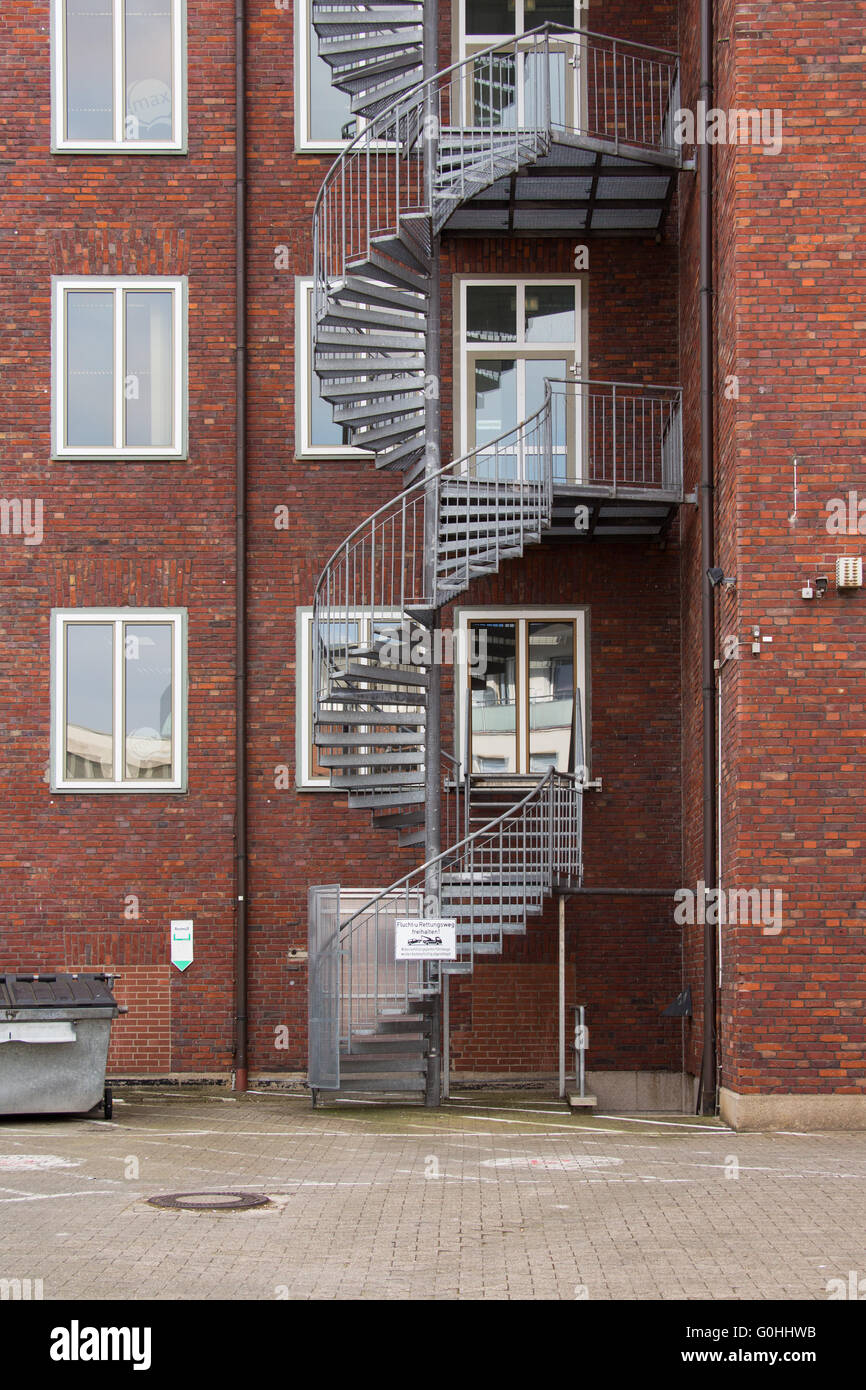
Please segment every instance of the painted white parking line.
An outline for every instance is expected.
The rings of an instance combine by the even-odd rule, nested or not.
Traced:
[[[38,1201],[72,1197],[103,1195],[116,1195],[116,1191],[91,1189],[73,1192],[42,1194],[28,1194],[15,1197],[0,1198],[0,1204],[4,1204],[25,1201]]]
[[[724,1126],[696,1124],[686,1121],[679,1121],[661,1120],[646,1118],[637,1118],[620,1115],[610,1115],[594,1114],[595,1119],[607,1119],[620,1123],[628,1123],[660,1126],[699,1131],[709,1131],[721,1134],[733,1134],[736,1132]]]
[[[606,1135],[612,1135],[625,1133],[624,1131],[573,1124],[558,1125],[546,1120],[540,1121],[536,1124],[543,1125],[548,1129],[556,1129],[565,1130],[579,1137],[582,1133],[598,1133]],[[531,1125],[537,1123],[529,1120],[517,1120],[501,1119],[487,1114],[481,1115],[470,1115],[466,1118],[493,1123]]]

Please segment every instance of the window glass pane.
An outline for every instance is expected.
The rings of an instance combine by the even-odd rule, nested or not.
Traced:
[[[333,421],[333,405],[321,396],[322,383],[314,368],[313,293],[306,292],[307,331],[306,336],[309,384],[308,397],[309,422],[307,446],[314,448],[343,447],[351,444],[349,428]]]
[[[131,140],[168,141],[172,139],[172,0],[125,0],[125,87],[124,138]]]
[[[506,284],[489,285],[471,285],[467,287],[467,341],[472,342],[517,342],[517,292],[514,286]]]
[[[172,380],[173,376],[172,291],[127,291],[125,295],[125,445],[167,447],[172,444]]]
[[[319,55],[317,34],[309,21],[309,50],[308,115],[309,130],[305,138],[315,141],[336,142],[344,138],[342,133],[344,125],[355,119],[352,114],[350,98],[333,85],[331,68]],[[308,9],[312,1],[308,0]]]
[[[65,0],[66,138],[73,140],[110,140],[114,138],[113,117],[113,25],[111,0]]]
[[[321,397],[321,381],[310,364],[310,412],[309,443],[312,448],[325,448],[331,446],[341,447],[350,445],[350,436],[348,427],[335,422],[333,418],[333,405]]]
[[[575,339],[575,286],[540,283],[527,285],[525,291],[525,337],[527,343],[573,343]]]
[[[527,31],[546,23],[555,23],[569,27],[574,26],[575,14],[575,8],[573,0],[524,0],[524,27]]]
[[[66,664],[65,697],[65,778],[73,780],[111,780],[113,776],[113,625],[76,623],[68,623],[65,628]]]
[[[568,361],[564,358],[527,358],[524,362],[526,419],[530,417],[544,405],[546,378],[563,381],[567,376]],[[551,419],[554,471],[554,478],[564,480],[567,473],[566,413],[564,407],[567,398],[564,389],[552,393]],[[525,459],[527,477],[538,480],[543,474],[542,431],[536,430],[528,437]]]
[[[71,446],[111,446],[114,442],[114,294],[110,291],[71,291],[66,294],[66,443]]]
[[[513,622],[480,622],[471,624],[473,650],[482,650],[481,644],[486,642],[486,660],[484,673],[472,671],[470,675],[471,707],[471,763],[473,772],[492,771],[514,774],[517,770],[517,625]]]
[[[124,627],[124,687],[125,779],[171,780],[172,775],[172,624],[142,624],[126,623]]]
[[[315,641],[319,638],[321,645],[320,658],[325,663],[329,656],[336,662],[348,659],[349,650],[360,645],[361,623],[355,619],[347,622],[319,622],[317,633],[311,624],[309,628],[310,649],[308,654],[310,710],[314,708]],[[311,778],[330,777],[329,769],[321,767],[319,749],[314,742],[313,720],[311,715],[308,729],[310,744],[309,766]]]
[[[474,364],[474,394],[475,398],[474,435],[476,446],[485,446],[517,425],[517,361],[513,359],[498,360],[476,360]],[[502,479],[515,478],[517,474],[517,457],[514,450],[498,446],[494,449],[487,449],[475,459],[475,476]]]
[[[515,0],[465,0],[466,33],[470,35],[506,35],[515,33],[515,19],[516,9]]]
[[[528,628],[529,669],[528,686],[529,712],[529,772],[543,772],[552,766],[561,771],[568,771],[573,763],[572,736],[574,704],[574,623],[569,622],[529,622]]]
[[[515,129],[517,122],[517,91],[515,58],[511,53],[500,54],[494,53],[477,59],[473,66],[472,91],[472,117],[474,125],[497,129]]]

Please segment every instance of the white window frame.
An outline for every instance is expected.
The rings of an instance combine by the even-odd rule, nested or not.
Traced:
[[[296,693],[295,786],[300,790],[334,791],[328,776],[314,776],[312,772],[313,706],[313,606],[304,606],[296,608],[296,640],[295,657]],[[370,627],[370,609],[341,610],[340,618]],[[400,611],[395,611],[376,614],[378,620],[397,623],[401,620]]]
[[[310,40],[311,12],[312,0],[295,0],[294,21],[295,81],[294,148],[297,153],[341,153],[351,141],[342,139],[316,140],[310,136],[310,105],[309,98],[312,54]],[[356,134],[363,130],[366,123],[360,115],[354,116]]]
[[[124,90],[124,17],[123,0],[112,0],[114,11],[114,63],[113,80],[114,138],[110,140],[73,140],[66,137],[66,73],[65,0],[51,0],[52,152],[68,154],[101,151],[116,151],[126,154],[187,154],[188,150],[187,45],[187,0],[171,0],[173,49],[172,100],[174,135],[169,141],[131,140],[124,137],[124,104],[120,95]]]
[[[316,380],[313,355],[314,280],[310,277],[296,277],[295,320],[296,333],[295,380],[296,457],[300,459],[331,460],[348,459],[369,460],[374,457],[370,452],[351,445],[316,446],[310,439],[313,386]]]
[[[187,788],[188,707],[187,608],[78,608],[51,610],[51,738],[50,783],[52,792],[65,792],[154,794],[186,792]],[[172,624],[172,764],[175,774],[172,780],[123,779],[124,733],[124,688],[123,684],[124,654],[123,629],[127,623]],[[110,780],[72,780],[65,775],[66,629],[75,624],[111,623],[114,627],[114,778]]]
[[[469,624],[475,622],[518,622],[518,685],[521,692],[521,701],[525,700],[524,682],[528,668],[528,632],[530,623],[541,621],[571,621],[575,622],[576,646],[574,662],[574,680],[580,695],[580,710],[584,744],[583,763],[590,777],[591,749],[589,673],[589,605],[555,605],[540,604],[520,606],[456,608],[454,612],[455,651],[462,655],[469,652]],[[454,686],[455,708],[455,754],[461,780],[466,776],[466,764],[469,702],[468,673],[465,661],[455,668]],[[528,767],[528,745],[526,721],[521,715],[517,722],[519,767]],[[507,779],[538,777],[539,773],[522,772],[501,774]],[[495,772],[475,775],[496,776]]]
[[[456,276],[454,283],[455,361],[454,446],[456,457],[462,457],[476,446],[470,443],[470,409],[472,382],[468,367],[471,360],[480,356],[521,359],[559,357],[567,358],[566,377],[582,379],[588,355],[588,312],[587,277],[583,275],[542,274],[518,277],[500,274]],[[575,287],[575,310],[576,340],[572,343],[549,343],[527,344],[523,341],[525,321],[525,297],[527,287],[535,284],[566,285]],[[516,313],[517,342],[483,344],[469,343],[467,336],[467,295],[470,287],[489,287],[498,284],[514,287],[517,296]],[[572,469],[563,486],[574,486],[582,480],[585,450],[583,446],[585,421],[577,407],[577,393],[575,393],[575,416],[571,423],[575,442]],[[525,419],[525,392],[518,382],[517,423]]]
[[[99,459],[180,460],[188,458],[188,384],[187,357],[188,282],[186,277],[164,277],[148,276],[126,277],[77,276],[52,278],[52,458],[93,461]],[[124,306],[126,291],[141,292],[150,290],[173,293],[172,320],[174,362],[172,388],[172,446],[124,446],[115,442],[123,437],[125,362]],[[114,292],[114,361],[115,383],[114,418],[115,444],[100,446],[71,446],[66,443],[66,296],[70,291]]]
[[[454,7],[453,36],[457,61],[461,62],[469,58],[473,52],[487,49],[500,42],[507,42],[509,38],[516,38],[537,26],[531,14],[527,17],[524,0],[514,0],[515,26],[511,34],[490,33],[469,35],[466,31],[466,0],[458,0]],[[572,98],[575,109],[581,111],[581,123],[585,126],[585,84],[579,81],[579,73],[575,73],[575,91]],[[585,18],[589,5],[589,0],[574,0],[573,11],[573,25],[576,30],[585,27]],[[518,84],[518,121],[523,122],[522,96],[523,84],[522,79]],[[471,87],[467,84],[467,97]],[[555,45],[555,35],[551,40]],[[470,119],[467,111],[466,120]]]

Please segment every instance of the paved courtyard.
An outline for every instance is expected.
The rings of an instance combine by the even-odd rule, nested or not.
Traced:
[[[112,1119],[0,1118],[0,1279],[42,1279],[45,1299],[211,1299],[455,1298],[825,1300],[830,1279],[866,1275],[866,1134],[736,1134],[715,1123],[676,1117],[573,1117],[559,1102],[531,1093],[500,1095],[462,1093],[441,1110],[343,1105],[312,1111],[308,1098],[283,1094],[232,1096],[142,1089],[120,1091]],[[146,1200],[157,1194],[228,1189],[265,1193],[272,1201],[267,1208],[233,1213],[157,1209]]]

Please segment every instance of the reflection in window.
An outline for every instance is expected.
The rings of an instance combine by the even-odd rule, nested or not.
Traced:
[[[318,37],[308,15],[306,94],[307,98],[307,127],[303,142],[337,143],[345,138],[344,131],[353,121],[350,98],[333,85],[333,75],[331,67],[319,56]],[[311,0],[307,0],[308,11],[312,9]]]
[[[472,623],[474,629],[484,629],[484,637],[476,631],[472,640],[479,643],[486,641],[486,669],[483,674],[470,673],[471,703],[471,767],[474,772],[494,771],[513,774],[518,771],[517,706],[517,625],[512,622]],[[484,649],[476,646],[472,650]]]
[[[500,436],[519,429],[521,422],[528,421],[545,405],[545,380],[564,381],[575,372],[580,360],[579,282],[558,280],[501,281],[493,279],[482,282],[466,282],[463,294],[461,366],[465,405],[460,421],[461,443],[464,450],[481,449],[471,464],[476,477],[536,480],[543,476],[542,431],[529,432],[522,442],[513,437],[491,448]],[[576,400],[554,392],[551,412],[554,479],[563,482],[575,477],[578,460],[578,425]]]
[[[564,772],[573,764],[572,738],[575,690],[574,669],[574,622],[529,622],[528,627],[529,771],[542,773],[552,766]]]
[[[125,776],[129,779],[170,779],[172,774],[172,630],[170,624],[126,624],[124,630]]]
[[[575,769],[577,694],[576,680],[576,620],[573,615],[560,618],[469,619],[468,626],[472,650],[486,651],[486,666],[468,671],[470,771],[490,775],[542,775],[550,769],[566,772]]]
[[[70,779],[112,779],[114,761],[113,628],[111,624],[69,624],[66,631],[65,740],[65,776]]]
[[[54,714],[59,723],[58,758],[59,788],[96,782],[109,787],[132,787],[142,782],[179,783],[177,645],[179,617],[129,620],[110,615],[87,618],[58,614],[55,619],[55,647],[58,670]]]

